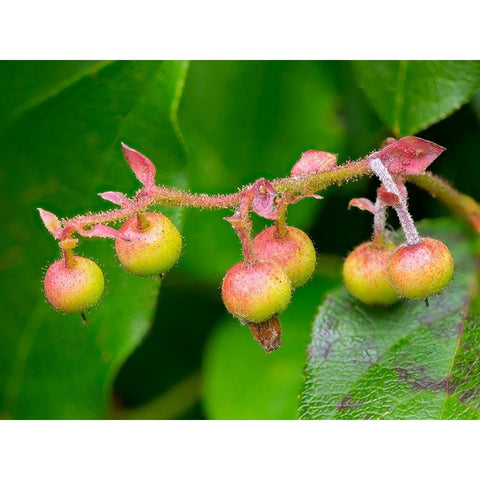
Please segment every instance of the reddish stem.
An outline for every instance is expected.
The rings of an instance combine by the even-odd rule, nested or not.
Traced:
[[[67,268],[74,268],[76,264],[76,261],[74,257],[73,250],[69,248],[63,248],[62,250],[65,266]]]
[[[127,206],[111,211],[88,215],[82,215],[62,221],[63,227],[60,236],[62,240],[68,239],[76,232],[97,224],[105,224],[122,220],[143,212],[151,205],[188,207],[210,209],[224,209],[239,208],[244,194],[250,189],[250,185],[235,194],[221,195],[194,194],[163,186],[155,186],[146,190],[140,190]],[[271,182],[276,191],[281,194],[287,194],[293,197],[312,194],[333,184],[340,184],[344,181],[372,173],[367,158],[337,166],[325,171],[299,177],[289,177],[275,180]],[[480,232],[480,206],[472,199],[468,198],[469,202],[465,201],[463,196],[458,192],[434,175],[424,173],[408,175],[408,180],[416,183],[444,202],[456,213],[468,219],[475,228]],[[280,232],[282,227],[280,222]]]

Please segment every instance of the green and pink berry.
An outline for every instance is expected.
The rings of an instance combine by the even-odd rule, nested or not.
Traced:
[[[441,292],[451,281],[454,271],[454,260],[447,246],[439,240],[427,237],[414,245],[400,245],[389,260],[388,270],[390,282],[401,297],[412,299],[422,299]]]
[[[293,289],[300,287],[308,281],[312,275],[314,271],[316,263],[316,254],[314,246],[308,235],[301,230],[291,226],[286,226],[286,232],[284,236],[278,236],[277,227],[273,226],[264,230],[254,238],[253,242],[255,254],[259,260],[273,261],[283,268],[290,280]]]
[[[279,265],[270,261],[259,261],[253,265],[248,265],[244,262],[237,263],[228,271],[223,280],[222,287],[222,298],[227,309],[231,314],[242,322],[263,322],[284,311],[290,302],[291,294],[291,284],[287,275]]]
[[[165,273],[177,263],[182,251],[182,237],[173,223],[165,216],[159,213],[148,212],[141,219],[137,216],[129,218],[120,228],[120,232],[126,235],[130,241],[117,238],[115,242],[115,247],[118,258],[125,269],[134,274],[141,276],[156,275]]]
[[[391,305],[399,300],[399,295],[390,282],[388,272],[388,265],[390,258],[395,250],[395,245],[391,243],[385,243],[380,247],[375,246],[372,242],[365,242],[356,247],[347,257],[343,266],[343,277],[346,288],[354,297],[366,304],[371,305]]]
[[[60,312],[67,313],[80,313],[96,305],[102,297],[104,289],[104,277],[102,272],[98,265],[90,259],[78,256],[72,256],[67,267],[64,257],[57,261],[50,266],[47,271],[44,280],[44,289],[47,299],[52,306]]]

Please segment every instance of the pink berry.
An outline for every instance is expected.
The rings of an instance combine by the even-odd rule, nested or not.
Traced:
[[[286,227],[286,235],[278,238],[276,226],[272,226],[264,230],[254,238],[254,248],[256,256],[259,260],[272,261],[282,267],[289,278],[291,282],[292,288],[297,288],[306,283],[313,273],[316,262],[316,253],[312,242],[306,233],[299,229],[289,226]]]
[[[389,277],[393,286],[401,296],[411,299],[422,299],[441,292],[451,281],[454,271],[454,263],[453,258],[447,246],[438,240],[426,237],[420,243],[413,245],[400,245],[390,259],[388,267]]]
[[[250,267],[243,262],[237,264],[230,268],[223,280],[222,289],[223,300],[228,311],[242,322],[263,322],[284,311],[288,306],[291,296],[291,283],[283,269],[275,263],[267,261],[260,261]]]
[[[89,259],[74,255],[71,261],[72,265],[67,267],[63,258],[52,264],[48,269],[44,279],[44,289],[47,299],[52,306],[57,310],[64,313],[78,313],[82,312],[98,303],[103,294],[104,286],[104,277],[102,272],[96,263]]]

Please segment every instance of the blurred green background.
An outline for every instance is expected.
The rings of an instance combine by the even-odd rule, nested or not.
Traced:
[[[327,189],[324,200],[308,199],[290,209],[289,222],[310,234],[320,255],[315,277],[295,294],[291,305],[282,317],[284,347],[268,356],[251,337],[249,331],[227,315],[221,301],[219,286],[228,267],[240,260],[239,244],[230,225],[223,218],[228,212],[163,209],[181,229],[185,246],[181,260],[160,285],[158,280],[137,278],[125,273],[116,261],[111,240],[82,239],[78,252],[99,262],[108,278],[106,297],[89,315],[90,321],[85,327],[77,316],[56,314],[42,297],[42,279],[45,268],[59,256],[58,248],[40,221],[36,209],[41,206],[62,218],[110,207],[95,194],[112,189],[133,195],[139,186],[122,157],[120,141],[146,154],[157,166],[157,183],[208,193],[228,193],[262,176],[270,179],[288,175],[293,163],[309,148],[339,153],[340,163],[360,157],[377,148],[387,136],[415,134],[448,148],[431,168],[462,191],[478,199],[480,132],[479,62],[379,62],[320,61],[107,61],[7,62],[0,62],[0,124],[1,158],[0,181],[2,232],[0,239],[0,413],[3,418],[123,418],[296,419],[304,362],[312,321],[326,293],[340,283],[341,260],[350,249],[370,236],[371,220],[367,213],[347,209],[349,199],[358,195],[373,198],[376,182],[366,179]],[[410,195],[414,219],[448,214],[443,206],[412,187]],[[255,219],[257,231],[269,223],[264,219]]]

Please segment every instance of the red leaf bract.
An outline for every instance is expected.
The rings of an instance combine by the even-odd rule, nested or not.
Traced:
[[[381,150],[373,153],[368,157],[373,158],[380,158],[391,174],[416,174],[421,173],[446,149],[434,143],[417,137],[409,136],[392,143]]]
[[[127,162],[139,181],[146,187],[153,187],[155,184],[155,178],[156,170],[154,164],[147,158],[144,155],[122,143],[122,149]]]

